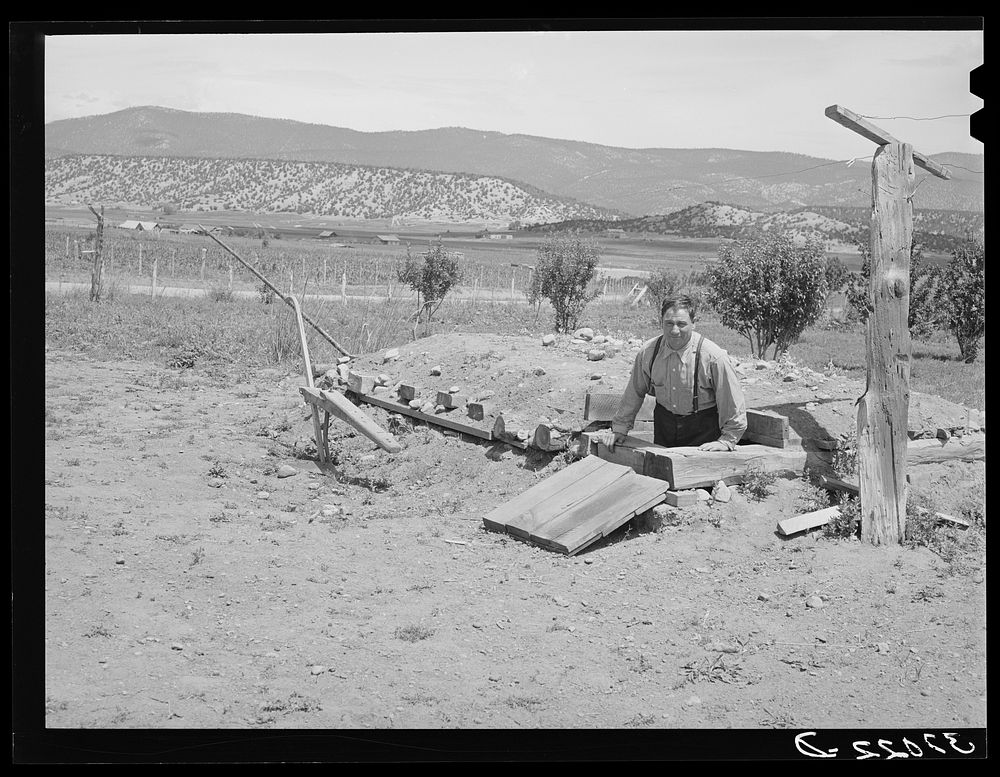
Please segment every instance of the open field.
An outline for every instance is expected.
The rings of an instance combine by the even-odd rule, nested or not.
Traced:
[[[827,506],[830,498],[810,474],[777,478],[764,498],[736,487],[732,501],[681,508],[660,524],[643,515],[572,558],[484,529],[483,515],[569,465],[572,457],[449,433],[366,404],[361,408],[403,444],[391,455],[340,422],[331,423],[332,465],[321,468],[299,387],[306,383],[291,309],[257,295],[255,280],[207,237],[163,235],[148,239],[108,228],[107,298],[97,305],[69,283],[90,283],[86,227],[48,225],[45,278],[63,291],[45,294],[45,721],[53,729],[620,729],[920,729],[943,739],[943,731],[986,725],[985,462],[956,460],[910,466],[910,503],[968,520],[968,530],[911,519],[906,543],[877,549],[835,532],[779,537],[775,521]],[[621,392],[635,351],[628,345],[595,363],[564,333],[547,349],[539,342],[552,328],[552,309],[527,305],[523,291],[534,247],[445,241],[465,254],[466,279],[423,336],[413,339],[414,296],[392,279],[406,248],[365,244],[336,248],[301,239],[256,240],[234,237],[223,240],[301,298],[303,309],[353,353],[352,368],[431,386],[430,367],[442,367],[441,386],[485,387],[529,418],[554,404],[579,410],[585,391]],[[865,380],[865,342],[860,328],[830,322],[808,329],[787,357],[807,378],[784,381],[781,364],[755,365],[743,340],[707,310],[697,327],[744,364],[748,405],[786,413],[796,434],[837,438],[850,433]],[[961,424],[985,408],[985,344],[975,364],[961,364],[954,339],[941,333],[912,347],[911,418],[931,427]],[[654,335],[657,310],[625,301],[628,277],[588,307],[580,323],[625,342]],[[621,245],[613,266],[641,269],[654,260],[684,273],[715,255],[706,244],[676,245],[662,255],[656,246]],[[307,327],[312,362],[335,365],[340,352]],[[127,294],[128,285],[149,289],[156,260],[158,293]],[[201,297],[166,296],[164,286],[201,290]],[[383,363],[382,352],[399,348],[399,361]]]
[[[774,522],[818,506],[822,493],[806,478],[780,477],[761,501],[737,490],[733,502],[679,509],[665,525],[630,523],[575,558],[563,556],[482,528],[483,514],[569,464],[565,455],[519,450],[392,419],[380,408],[363,408],[405,446],[392,456],[338,422],[331,426],[332,468],[319,468],[301,396],[302,367],[287,307],[253,301],[117,296],[98,305],[74,294],[46,295],[45,458],[45,725],[54,728],[233,728],[481,729],[916,728],[932,732],[985,725],[985,469],[982,461],[914,466],[912,500],[971,520],[970,530],[926,527],[902,547],[874,548],[823,533],[780,539]],[[389,322],[396,303],[313,308],[328,328],[361,352],[357,369],[427,380],[428,365],[443,365],[445,381],[546,396],[580,397],[585,390],[620,391],[633,354],[625,350],[594,368],[565,335],[549,350],[538,341],[549,325],[526,306],[485,303],[445,305],[436,334],[416,341],[385,323],[377,343],[366,333],[377,322]],[[829,434],[850,426],[852,402],[863,388],[856,334],[815,333],[796,346],[795,358],[823,369],[829,346],[844,348],[816,384],[784,382],[771,368],[755,372],[747,390],[752,406],[779,406],[803,433],[818,402]],[[606,303],[595,306],[585,322],[604,332],[649,336],[653,314]],[[703,331],[743,355],[737,338],[707,319]],[[382,365],[380,348],[399,346],[406,366]],[[337,353],[313,336],[313,361],[330,361]],[[924,356],[917,355],[913,391],[927,390]],[[981,381],[981,366],[950,362],[951,370]],[[928,413],[957,406],[922,395]]]

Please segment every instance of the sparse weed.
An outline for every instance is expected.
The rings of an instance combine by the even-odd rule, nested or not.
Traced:
[[[232,289],[216,287],[209,290],[209,298],[214,302],[224,302],[226,303],[234,301],[235,297]]]
[[[397,627],[393,635],[398,639],[412,643],[426,639],[433,635],[433,630],[421,625],[410,625],[403,627]]]
[[[198,547],[193,551],[192,555],[192,559],[189,566],[193,567],[201,563],[205,556],[205,551],[203,547]]]
[[[858,536],[860,532],[860,521],[861,517],[860,500],[855,497],[850,497],[841,501],[839,505],[839,514],[834,516],[823,528],[823,536],[830,538],[848,539]]]
[[[750,500],[761,501],[771,494],[773,490],[773,485],[777,477],[776,472],[768,472],[761,465],[751,462],[746,466],[741,490]]]

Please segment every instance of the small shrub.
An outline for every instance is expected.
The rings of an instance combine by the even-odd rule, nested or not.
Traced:
[[[265,284],[261,283],[255,288],[261,303],[266,304],[272,304],[274,300],[275,294],[274,290]]]
[[[418,294],[418,308],[416,314],[417,321],[430,322],[452,288],[459,282],[461,276],[458,259],[440,244],[423,253],[420,260],[413,259],[408,250],[404,265],[396,271],[399,282],[406,284]]]
[[[796,341],[807,326],[817,321],[825,307],[827,289],[823,247],[817,243],[808,241],[804,247],[796,247],[788,234],[762,231],[734,244],[723,244],[719,250],[719,261],[709,269],[711,284],[709,301],[720,315],[722,323],[747,338],[754,356],[763,359],[768,348],[773,346],[775,356]]]
[[[776,472],[768,472],[760,464],[750,463],[746,467],[741,490],[747,497],[755,501],[761,501],[771,494],[773,490],[773,485],[777,477]]]
[[[858,450],[856,429],[852,428],[850,431],[839,436],[837,448],[834,452],[831,466],[839,479],[850,481],[856,480],[858,472]]]
[[[555,327],[557,331],[568,332],[576,328],[580,316],[588,303],[597,297],[598,291],[588,291],[600,257],[597,244],[593,241],[561,237],[549,238],[538,250],[529,298],[533,303],[543,298],[548,299],[555,311]]]
[[[969,239],[955,251],[943,277],[942,290],[948,317],[947,325],[957,339],[963,362],[972,364],[978,355],[980,343],[985,333],[985,265],[984,242],[980,237]]]

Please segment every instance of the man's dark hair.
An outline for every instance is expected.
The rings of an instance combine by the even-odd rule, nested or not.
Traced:
[[[665,298],[662,302],[660,312],[661,321],[667,311],[672,308],[676,310],[681,309],[687,310],[693,323],[696,317],[697,305],[695,299],[688,295],[681,294]]]

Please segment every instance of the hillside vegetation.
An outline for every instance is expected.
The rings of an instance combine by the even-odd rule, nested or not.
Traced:
[[[729,149],[621,148],[575,141],[452,127],[417,131],[364,132],[329,126],[235,114],[199,113],[144,106],[103,115],[52,122],[45,126],[45,149],[47,157],[70,154],[115,154],[133,156],[276,159],[441,171],[498,177],[523,183],[549,193],[633,215],[665,213],[704,201],[725,201],[760,210],[790,210],[814,203],[838,206],[866,207],[870,198],[870,166],[865,162],[848,167],[840,161],[778,151],[762,152]],[[943,181],[921,172],[916,204],[921,208],[982,211],[984,207],[983,155],[940,153],[933,158],[951,170],[952,180]]]
[[[378,219],[396,216],[451,222],[498,220],[537,223],[577,218],[615,218],[613,212],[566,198],[555,197],[526,186],[495,177],[319,162],[289,162],[259,159],[217,159],[166,157],[130,157],[106,155],[72,155],[45,160],[45,190],[47,203],[121,202],[133,207],[171,206],[184,211],[230,210],[265,212],[287,212],[358,219]]]
[[[870,209],[858,207],[811,206],[786,212],[773,213],[756,211],[745,207],[717,202],[704,202],[668,214],[613,221],[598,219],[578,219],[532,226],[529,231],[547,234],[569,233],[582,235],[603,233],[612,228],[622,229],[629,235],[659,234],[689,237],[738,239],[747,236],[751,231],[776,229],[792,233],[799,244],[807,239],[819,240],[827,251],[853,251],[858,242],[865,242],[868,238]],[[984,214],[965,211],[919,210],[914,213],[914,240],[925,250],[944,253],[954,250],[964,238],[984,228]]]

